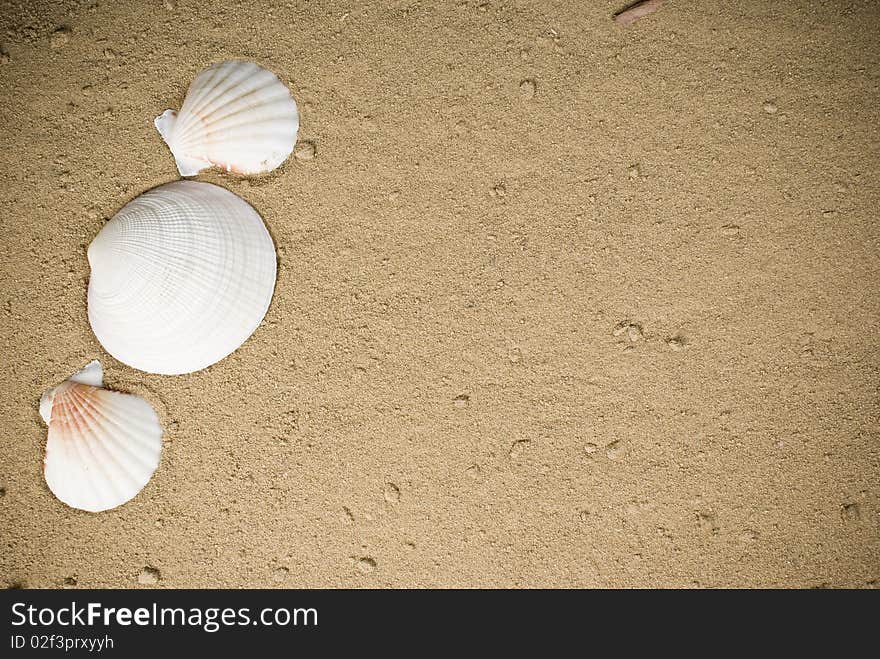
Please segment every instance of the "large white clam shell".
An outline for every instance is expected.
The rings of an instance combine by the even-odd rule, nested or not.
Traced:
[[[293,150],[299,126],[298,108],[288,88],[271,72],[251,62],[232,60],[212,65],[198,74],[190,86],[180,111],[167,110],[154,121],[156,127],[174,155],[181,176],[191,176],[208,167],[215,166],[240,174],[256,174],[271,171],[284,162]]]
[[[56,497],[71,507],[93,512],[115,508],[136,496],[147,483],[158,466],[162,444],[162,430],[157,414],[147,401],[137,396],[102,389],[102,368],[96,360],[60,385],[46,392],[40,402],[40,412],[48,427],[44,474],[48,486]]]
[[[224,188],[203,182],[177,181],[149,190],[123,207],[102,229],[87,250],[91,271],[88,294],[88,315],[94,333],[106,350],[120,361],[143,371],[162,374],[180,374],[199,370],[213,364],[237,349],[257,328],[269,307],[276,278],[276,258],[273,241],[258,214],[248,203]]]

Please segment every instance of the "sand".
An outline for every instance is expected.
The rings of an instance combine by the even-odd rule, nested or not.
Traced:
[[[0,372],[0,585],[32,587],[872,587],[880,580],[880,349],[880,225],[880,5],[874,2],[671,2],[624,30],[611,21],[625,1],[276,2],[2,0],[0,88],[5,107],[0,134],[2,365]],[[106,220],[135,195],[179,176],[151,120],[179,103],[190,80],[203,66],[230,57],[250,58],[275,71],[292,89],[302,113],[300,138],[314,149],[261,179],[243,179],[213,170],[197,178],[226,186],[258,208],[278,245],[279,273],[275,297],[264,323],[234,355],[197,374],[169,377],[139,373],[110,357],[92,335],[86,314],[87,246]],[[147,397],[167,429],[160,468],[134,501],[104,514],[76,512],[54,498],[41,476],[46,430],[37,412],[40,394],[95,358],[102,360],[107,386]]]

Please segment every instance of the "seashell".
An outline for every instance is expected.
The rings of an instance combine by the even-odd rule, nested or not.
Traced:
[[[141,397],[102,389],[102,369],[99,361],[93,361],[62,384],[45,392],[40,402],[40,413],[49,428],[44,465],[45,479],[49,488],[58,499],[71,507],[92,512],[97,512],[117,507],[130,500],[142,490],[158,466],[162,443],[162,430],[157,414],[148,402]]]
[[[249,204],[226,189],[205,182],[177,181],[149,190],[123,207],[102,229],[87,250],[91,271],[88,294],[88,315],[95,336],[111,355],[134,368],[158,374],[180,374],[200,370],[231,354],[253,333],[269,308],[276,277],[276,258],[273,242],[260,216]]]
[[[251,62],[232,60],[212,65],[198,74],[188,89],[183,105],[179,111],[167,110],[153,122],[173,154],[181,176],[193,176],[203,169],[216,166],[238,174],[257,174],[271,171],[283,163],[291,153],[295,145],[299,124],[298,108],[288,88],[271,72]]]

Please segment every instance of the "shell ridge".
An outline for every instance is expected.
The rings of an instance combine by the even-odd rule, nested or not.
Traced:
[[[245,66],[249,63],[242,60],[231,60],[227,62],[219,62],[210,66],[196,75],[186,92],[186,96],[180,109],[198,114],[211,100],[217,94],[207,94],[211,90],[218,90],[223,91],[245,79],[249,73],[253,71],[253,67]],[[190,105],[186,105],[189,100]]]
[[[128,427],[101,411],[95,404],[88,401],[86,397],[80,396],[79,401],[83,415],[93,421],[96,428],[101,427],[106,433],[106,439],[141,466],[155,470],[155,466],[150,463],[156,452],[150,444],[150,439],[139,437],[134,428],[139,428],[144,436],[156,434],[152,430],[159,428],[157,439],[161,440],[161,428],[157,417],[140,419],[138,426],[134,424],[135,419],[129,419],[132,423],[132,427]],[[129,397],[129,394],[101,389],[102,395],[107,395],[110,400],[116,397],[116,402],[120,402],[119,396]],[[132,443],[146,450],[146,455],[140,455],[133,450]],[[120,430],[119,435],[106,431],[105,425]],[[138,397],[131,397],[138,400],[142,400],[152,412],[149,403]],[[121,439],[125,435],[125,442]]]
[[[223,120],[226,116],[253,108],[254,106],[247,103],[262,93],[268,95],[261,104],[282,101],[294,103],[289,90],[285,87],[278,88],[280,81],[273,75],[272,79],[266,80],[262,86],[239,90],[237,95],[230,95],[235,89],[233,88],[226,92],[226,95],[215,98],[210,106],[206,106],[196,113],[190,111],[189,116],[197,117],[200,123],[204,125],[216,123]],[[224,107],[229,109],[227,114],[223,114]],[[278,92],[272,93],[275,88]]]
[[[51,482],[47,479],[50,489],[66,504],[74,506],[75,497],[69,496],[72,494],[80,496],[83,503],[74,507],[92,511],[96,506],[96,501],[100,500],[101,494],[93,479],[88,477],[91,468],[95,466],[95,471],[101,471],[94,464],[94,458],[88,446],[83,446],[84,442],[76,442],[72,432],[71,423],[76,428],[71,408],[71,404],[63,391],[57,401],[58,407],[58,416],[57,425],[50,426],[47,444],[47,461],[49,457],[49,446],[56,443],[65,448],[68,456],[73,452],[77,458],[71,461],[79,468],[67,468],[67,480],[60,474],[55,474],[61,479],[57,482]],[[71,473],[76,475],[75,488],[73,492],[67,486],[71,484],[69,478]]]
[[[223,143],[221,147],[214,148],[212,143],[207,145],[212,147],[205,157],[217,159],[217,150],[228,151],[238,148],[240,150],[258,146],[262,149],[273,147],[285,152],[293,147],[292,137],[295,131],[290,131],[291,139],[282,142],[278,138],[279,132],[292,128],[294,124],[285,119],[279,118],[274,118],[270,120],[257,122],[252,124],[247,122],[232,126],[223,130]],[[196,148],[200,141],[193,141],[187,148]]]
[[[181,114],[185,111],[188,119],[192,117],[203,117],[207,107],[226,91],[233,88],[248,76],[252,70],[244,67],[227,66],[229,70],[222,73],[222,77],[214,79],[200,80],[201,73],[197,75],[187,92],[187,96],[181,109]],[[224,69],[222,63],[215,66],[218,72]],[[186,123],[180,129],[188,129],[190,124]]]
[[[235,67],[226,67],[229,69],[224,71],[223,62],[214,64],[199,72],[192,81],[188,87],[180,111],[185,110],[189,112],[197,110],[201,107],[200,103],[205,102],[204,92],[220,84],[231,76],[235,74]]]
[[[102,477],[86,479],[97,494],[99,510],[107,509],[107,501],[112,502],[111,509],[130,500],[146,485],[156,467],[143,469],[143,465],[124,463],[118,454],[110,449],[110,442],[118,450],[119,446],[107,429],[84,405],[84,392],[77,392],[76,396],[79,402],[77,406],[84,422],[91,421],[86,442],[93,459],[93,463]],[[134,469],[139,467],[146,472],[146,478],[142,480],[134,475]],[[115,393],[101,388],[92,394]]]
[[[178,145],[182,149],[194,149],[202,141],[209,141],[215,135],[222,134],[225,141],[231,139],[225,132],[239,131],[246,137],[251,137],[255,139],[265,137],[273,137],[277,139],[280,132],[289,132],[292,140],[298,129],[298,122],[295,117],[281,114],[263,117],[256,120],[247,120],[247,113],[252,109],[247,107],[229,114],[228,118],[244,115],[245,119],[237,123],[222,126],[222,130],[210,131],[206,130],[201,133],[192,133],[182,137]],[[267,133],[264,137],[255,127],[261,127]],[[242,130],[251,126],[251,133]],[[270,128],[275,131],[269,132]]]
[[[82,397],[76,387],[85,387],[89,385],[75,385],[67,392],[71,405],[78,414],[72,413],[69,418],[76,428],[84,441],[78,443],[84,445],[90,455],[92,464],[103,478],[91,478],[88,482],[94,489],[100,491],[100,485],[106,485],[115,500],[126,495],[116,475],[120,472],[125,472],[97,437],[96,429],[90,426],[86,421],[89,416],[81,404]],[[110,463],[118,467],[115,475],[101,457],[99,453],[103,453]],[[74,437],[70,440],[75,442]]]
[[[144,462],[143,467],[156,468],[153,462],[161,452],[162,427],[157,415],[151,405],[144,399],[133,395],[110,391],[102,390],[106,394],[118,394],[111,398],[116,409],[121,406],[125,408],[126,422],[124,423],[114,416],[97,410],[96,406],[89,406],[91,413],[101,415],[100,423],[105,430],[116,429],[120,433],[111,435],[109,439],[123,451],[134,459]]]

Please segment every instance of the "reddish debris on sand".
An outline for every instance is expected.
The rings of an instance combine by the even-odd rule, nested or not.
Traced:
[[[613,16],[614,22],[623,27],[627,26],[636,21],[657,11],[663,5],[663,0],[643,0],[630,6]]]

